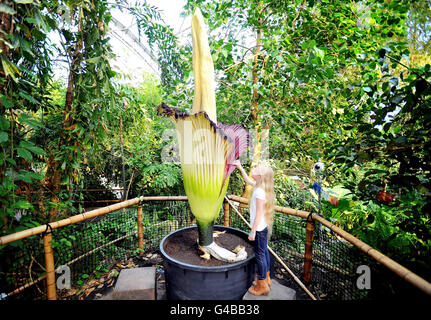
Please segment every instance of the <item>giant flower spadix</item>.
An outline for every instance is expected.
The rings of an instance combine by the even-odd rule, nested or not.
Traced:
[[[206,248],[213,248],[213,225],[220,211],[228,185],[230,175],[235,168],[232,164],[248,146],[248,131],[241,125],[225,125],[217,122],[216,114],[214,70],[208,42],[207,34],[200,10],[197,8],[192,18],[193,55],[194,89],[195,89],[192,114],[182,112],[163,103],[158,107],[158,114],[169,117],[174,121],[178,138],[184,186],[191,210],[196,219],[199,232],[199,246]],[[216,252],[213,256],[222,255],[222,260],[235,261],[236,257],[232,252]]]

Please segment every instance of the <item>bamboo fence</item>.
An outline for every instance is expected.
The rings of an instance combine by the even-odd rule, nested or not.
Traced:
[[[47,288],[47,298],[51,300],[56,299],[56,294],[54,258],[52,247],[52,230],[72,224],[73,224],[125,208],[138,205],[137,214],[138,231],[124,236],[101,246],[67,263],[68,265],[112,243],[134,234],[138,233],[138,242],[137,247],[142,250],[143,246],[142,209],[141,203],[155,201],[187,201],[187,196],[154,196],[152,197],[139,197],[87,212],[54,222],[25,230],[12,234],[6,236],[0,237],[0,245],[3,245],[39,234],[43,234],[43,241],[44,247],[46,275],[43,276],[13,291],[11,294],[19,292],[40,281],[46,278]],[[312,263],[323,264],[312,259],[313,232],[315,221],[327,227],[340,237],[349,242],[405,280],[429,295],[431,295],[431,284],[422,278],[383,254],[328,221],[321,216],[304,211],[287,208],[285,207],[275,206],[275,211],[285,214],[299,217],[307,220],[306,237],[306,249],[303,255],[295,253],[299,257],[304,258],[304,283],[311,277],[312,267]],[[233,195],[225,196],[226,200],[223,207],[224,213],[224,217],[223,222],[225,226],[229,225],[229,219],[230,207],[232,207],[246,223],[248,226],[248,222],[241,216],[236,208],[229,200],[237,202],[244,205],[248,205],[248,199]],[[270,247],[270,252],[291,275],[295,281],[299,284],[310,297],[315,298],[279,257],[275,253]],[[337,271],[345,273],[344,269]]]
[[[385,255],[370,246],[352,235],[331,223],[318,214],[310,214],[310,212],[292,209],[284,207],[274,206],[274,211],[300,217],[306,219],[310,218],[318,222],[327,227],[339,236],[353,245],[395,273],[403,279],[429,295],[431,295],[431,283],[422,278]],[[244,204],[248,204],[248,199],[232,195],[227,197],[234,201]]]
[[[138,248],[141,249],[140,254],[142,254],[143,246],[143,227],[142,222],[143,220],[141,203],[149,201],[187,201],[187,196],[176,196],[168,197],[164,196],[148,197],[141,196],[136,198],[112,205],[87,212],[54,222],[25,230],[12,234],[6,236],[0,237],[0,245],[4,245],[36,235],[43,234],[43,239],[45,263],[45,268],[46,274],[33,281],[18,288],[8,294],[10,296],[19,292],[45,279],[47,284],[47,300],[56,300],[55,267],[52,245],[52,231],[58,228],[77,223],[99,216],[101,216],[115,211],[133,206],[138,204],[137,214],[138,232],[131,233],[96,248],[74,259],[65,265],[69,265],[96,251],[121,240],[138,233]]]
[[[149,229],[157,227],[162,226],[167,223],[164,221],[159,223],[143,228],[139,231],[130,233],[113,240],[95,248],[79,256],[59,267],[54,271],[57,272],[61,267],[65,266],[69,266],[78,261],[100,250],[127,238],[138,234],[138,237],[143,239],[143,231]],[[34,280],[8,293],[7,296],[11,296],[18,293],[43,280],[48,276],[45,274]],[[139,209],[141,207],[138,207],[138,211]],[[141,250],[140,254],[143,252]],[[139,248],[139,241],[138,246]]]
[[[138,204],[142,199],[144,197],[139,197],[116,204],[86,212],[64,219],[54,222],[49,223],[50,228],[53,230],[68,225],[77,223],[92,218],[99,216],[125,208]],[[2,237],[0,239],[0,245],[8,244],[8,243],[16,241],[32,236],[46,232],[48,225],[43,225],[28,229]]]

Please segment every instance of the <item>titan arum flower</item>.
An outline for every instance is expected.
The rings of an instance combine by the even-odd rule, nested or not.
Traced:
[[[245,248],[239,248],[235,253],[220,247],[213,240],[213,225],[220,211],[228,185],[230,175],[235,168],[232,164],[248,146],[248,131],[241,125],[225,125],[217,122],[215,94],[214,67],[208,43],[208,38],[202,15],[198,8],[192,17],[193,59],[194,85],[194,96],[192,114],[182,112],[163,103],[158,107],[158,114],[169,117],[174,121],[177,132],[184,185],[185,190],[191,210],[196,219],[199,236],[198,241],[200,249],[206,253],[202,257],[209,258],[209,254],[218,259],[231,262],[239,261],[246,258]]]

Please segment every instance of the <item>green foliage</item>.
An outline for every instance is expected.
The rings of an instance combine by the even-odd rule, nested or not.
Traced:
[[[250,107],[252,88],[258,92],[259,127],[269,126],[268,151],[277,170],[275,187],[279,204],[314,211],[318,209],[316,201],[310,198],[307,191],[298,189],[287,176],[300,176],[306,184],[314,182],[309,173],[314,162],[321,158],[327,167],[323,185],[331,187],[339,184],[350,194],[341,196],[339,207],[323,202],[322,213],[340,226],[386,253],[405,257],[429,250],[430,228],[429,224],[430,200],[430,122],[429,111],[431,93],[429,51],[429,4],[422,1],[415,3],[404,1],[355,1],[351,2],[332,0],[322,2],[308,1],[243,1],[232,3],[222,1],[188,1],[186,12],[190,14],[195,6],[200,6],[209,26],[210,40],[219,86],[216,96],[220,122],[229,122],[232,117],[252,129],[256,128]],[[375,199],[380,189],[396,195],[393,203],[389,204]],[[182,105],[191,103],[182,97],[188,95],[188,86],[183,86],[177,96]],[[236,183],[235,173],[231,180],[233,193],[242,193],[242,183]],[[255,38],[258,30],[262,31],[261,43],[250,42],[250,37]],[[422,205],[411,206],[406,199],[415,196]],[[254,55],[256,45],[260,45],[260,52],[255,65]],[[254,85],[250,76],[257,70],[258,82]],[[423,254],[417,260],[426,261]]]
[[[118,9],[124,12],[127,12],[134,17],[138,28],[139,38],[143,33],[146,37],[153,54],[155,44],[158,50],[157,55],[158,64],[161,71],[161,81],[165,88],[171,92],[175,86],[183,80],[188,64],[188,59],[184,59],[184,50],[178,44],[172,28],[163,21],[157,8],[146,4],[144,5],[136,3],[134,7],[126,3],[126,7],[121,3],[124,1],[118,1]]]
[[[48,211],[51,219],[56,217],[51,214],[53,207],[64,211],[70,207],[71,190],[78,179],[82,150],[90,146],[96,132],[100,133],[100,105],[111,102],[112,87],[110,83],[113,73],[109,68],[110,49],[106,42],[106,31],[103,27],[110,21],[105,1],[97,1],[92,9],[89,3],[77,2],[68,7],[63,1],[44,2],[40,3],[30,1],[13,4],[7,20],[12,22],[3,26],[1,43],[7,45],[3,48],[2,63],[4,76],[0,82],[1,106],[1,128],[0,139],[2,146],[2,157],[0,175],[2,182],[0,191],[2,204],[0,214],[3,227],[2,233],[12,233],[17,224],[13,219],[15,207],[31,210],[34,214],[35,221],[43,222],[48,220]],[[62,96],[66,91],[57,90],[62,87],[57,82],[51,82],[55,62],[53,58],[54,52],[66,58],[70,58],[69,99]],[[48,38],[50,34],[58,34],[62,46],[53,46]],[[53,200],[54,196],[64,201],[59,205]],[[51,191],[54,195],[44,196],[42,191]],[[35,208],[30,202],[39,204]],[[94,59],[100,55],[104,58]]]
[[[302,210],[316,212],[318,209],[318,205],[317,201],[313,198],[309,191],[308,187],[308,183],[304,181],[304,179],[296,181],[289,176],[280,171],[275,178],[274,185],[274,190],[276,195],[277,203],[281,206]]]
[[[12,24],[3,24],[0,42],[2,51],[0,72],[5,76],[0,78],[0,144],[1,148],[0,171],[0,225],[2,234],[14,232],[21,223],[13,219],[17,209],[25,209],[33,213],[23,217],[22,222],[33,220],[41,223],[80,211],[80,207],[74,205],[76,200],[85,199],[77,190],[94,185],[101,186],[100,173],[107,176],[109,182],[119,182],[115,166],[109,171],[109,163],[101,160],[111,148],[117,153],[119,143],[118,124],[118,112],[123,106],[123,96],[131,107],[123,113],[124,125],[129,136],[125,137],[126,151],[132,152],[139,151],[137,156],[147,155],[142,146],[150,150],[161,145],[157,138],[160,131],[154,130],[150,121],[154,116],[154,107],[159,101],[158,85],[152,80],[145,82],[139,87],[133,88],[114,85],[115,72],[110,68],[110,61],[113,57],[107,32],[112,10],[123,9],[133,14],[138,23],[138,30],[148,36],[150,44],[158,46],[160,58],[165,68],[175,73],[176,46],[175,37],[161,19],[157,9],[146,5],[125,7],[122,1],[111,3],[101,0],[91,2],[79,1],[72,4],[63,1],[41,2],[21,2],[4,4],[2,13],[7,14]],[[165,176],[162,167],[160,177],[153,171],[159,188],[176,185],[176,171],[170,168]],[[54,69],[58,68],[57,61],[63,59],[68,62],[68,76],[65,82],[53,79]],[[135,171],[145,169],[139,165],[130,169],[128,176],[140,180]],[[121,165],[116,153],[105,158]],[[146,163],[154,163],[156,154],[147,157]],[[107,133],[116,133],[110,142]],[[58,43],[52,44],[51,37],[58,38]],[[148,183],[143,182],[142,187],[148,188]],[[127,152],[127,159],[134,161]],[[140,89],[147,93],[142,96]],[[89,174],[94,169],[94,175]]]

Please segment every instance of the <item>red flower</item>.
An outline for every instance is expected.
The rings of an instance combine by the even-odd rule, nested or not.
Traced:
[[[339,204],[339,202],[338,198],[332,195],[330,195],[330,200],[329,198],[330,203],[336,206],[340,205]]]
[[[388,202],[390,204],[393,200],[395,196],[395,194],[391,194],[384,191],[379,191],[376,198],[378,200]]]

